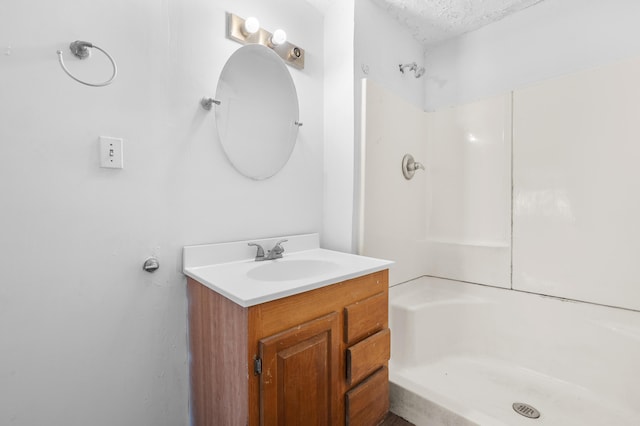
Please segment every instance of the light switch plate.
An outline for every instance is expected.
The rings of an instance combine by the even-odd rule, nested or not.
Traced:
[[[99,141],[100,145],[100,167],[122,169],[123,167],[123,139],[110,137],[101,136]]]

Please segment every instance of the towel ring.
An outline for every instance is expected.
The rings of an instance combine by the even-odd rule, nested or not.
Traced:
[[[87,59],[90,55],[88,48],[94,48],[99,50],[108,58],[112,65],[113,69],[113,73],[110,79],[101,83],[91,83],[83,81],[72,75],[66,67],[64,63],[61,50],[57,51],[59,62],[62,68],[67,75],[74,80],[82,84],[93,87],[102,87],[111,84],[116,77],[117,73],[117,66],[114,59],[106,51],[90,42],[80,41],[75,41],[71,43],[69,47],[74,56],[78,57],[80,59]]]

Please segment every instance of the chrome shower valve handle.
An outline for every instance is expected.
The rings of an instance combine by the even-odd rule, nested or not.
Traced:
[[[416,162],[411,154],[407,154],[403,157],[402,164],[402,170],[404,177],[408,180],[412,179],[416,171],[420,169],[425,170],[425,168],[423,164],[419,162]]]

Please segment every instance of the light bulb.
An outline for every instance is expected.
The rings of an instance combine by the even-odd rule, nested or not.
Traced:
[[[286,33],[284,30],[280,29],[276,29],[270,39],[271,43],[276,46],[280,45],[286,42]]]
[[[243,32],[247,35],[253,34],[257,32],[260,28],[260,25],[258,19],[254,17],[248,17],[245,21],[243,25]]]

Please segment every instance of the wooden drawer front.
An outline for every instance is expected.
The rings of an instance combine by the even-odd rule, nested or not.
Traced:
[[[388,315],[388,293],[382,292],[373,296],[350,305],[346,306],[344,310],[345,330],[345,343],[352,344],[386,327]]]
[[[390,329],[385,329],[347,349],[346,354],[346,378],[349,385],[357,383],[386,363],[390,357]]]
[[[387,367],[382,367],[361,384],[346,393],[345,397],[346,423],[347,426],[366,426],[379,424],[389,410],[389,394],[388,371]]]

